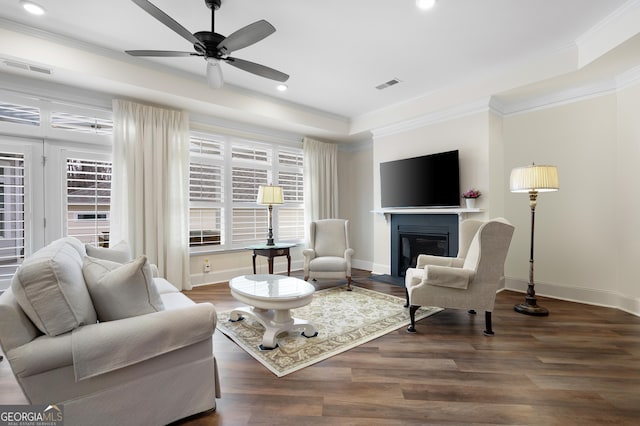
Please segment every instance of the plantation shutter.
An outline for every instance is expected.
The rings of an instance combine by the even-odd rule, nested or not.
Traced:
[[[17,268],[22,262],[24,258],[25,242],[25,210],[24,197],[25,193],[24,180],[24,158],[23,154],[0,153],[0,280],[8,280],[13,276]]]
[[[232,202],[234,206],[232,210],[232,233],[231,237],[233,246],[254,243],[265,240],[268,230],[268,211],[266,206],[255,207],[259,186],[270,183],[270,175],[269,168],[271,164],[272,149],[260,145],[232,144],[232,168],[231,172],[232,186]]]
[[[109,215],[111,195],[111,188],[112,166],[111,162],[69,158],[67,162],[67,235],[76,237],[83,242],[104,247],[109,247]]]
[[[302,151],[282,151],[278,153],[278,185],[283,186],[284,204],[278,208],[278,239],[283,240],[294,241],[303,239],[305,234],[304,223],[304,199],[303,176],[303,156]]]
[[[224,168],[222,162],[224,158],[224,144],[219,141],[192,137],[190,141],[190,179],[189,183],[190,207],[189,241],[190,246],[203,246],[224,244],[223,204],[224,200]]]

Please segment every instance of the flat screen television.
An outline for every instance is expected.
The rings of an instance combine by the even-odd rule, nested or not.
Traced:
[[[381,208],[437,208],[460,207],[459,156],[458,150],[380,163],[381,195]]]

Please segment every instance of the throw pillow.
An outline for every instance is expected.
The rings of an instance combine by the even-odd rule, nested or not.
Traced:
[[[87,255],[94,258],[102,259],[120,263],[125,263],[131,261],[131,252],[128,244],[126,241],[122,241],[109,248],[99,247],[87,244],[85,246]]]
[[[91,296],[99,321],[109,321],[147,314],[163,310],[164,308],[162,301],[153,281],[151,269],[145,255],[124,264],[85,256],[83,264],[83,272],[87,287]]]
[[[82,325],[96,323],[96,315],[89,292],[86,287],[82,271],[82,264],[84,253],[84,245],[74,237],[67,237],[55,241],[26,258],[14,275],[11,286],[16,299],[23,310],[39,330],[49,336],[56,336],[72,330]]]

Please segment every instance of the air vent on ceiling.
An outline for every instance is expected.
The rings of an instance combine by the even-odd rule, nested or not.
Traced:
[[[24,70],[29,71],[36,72],[49,75],[52,73],[51,69],[46,68],[39,66],[37,66],[26,63],[10,60],[3,60],[4,64],[7,66]]]
[[[377,86],[376,85],[376,89],[381,90],[397,84],[401,82],[402,81],[397,78],[395,78]]]

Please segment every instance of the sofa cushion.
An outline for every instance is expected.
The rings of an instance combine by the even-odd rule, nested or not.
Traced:
[[[96,323],[97,317],[90,296],[85,284],[82,272],[82,257],[85,252],[84,245],[74,237],[66,237],[53,242],[26,259],[16,272],[12,280],[11,287],[16,299],[23,310],[38,329],[49,336],[55,336],[72,330],[82,325]]]
[[[124,264],[85,256],[83,264],[83,271],[87,286],[100,321],[109,321],[132,317],[160,311],[164,309],[162,301],[153,281],[151,269],[145,255]]]
[[[85,245],[87,257],[88,256],[95,258],[113,261],[113,262],[124,263],[132,261],[130,247],[126,241],[122,241],[109,248],[99,247],[88,244]]]

